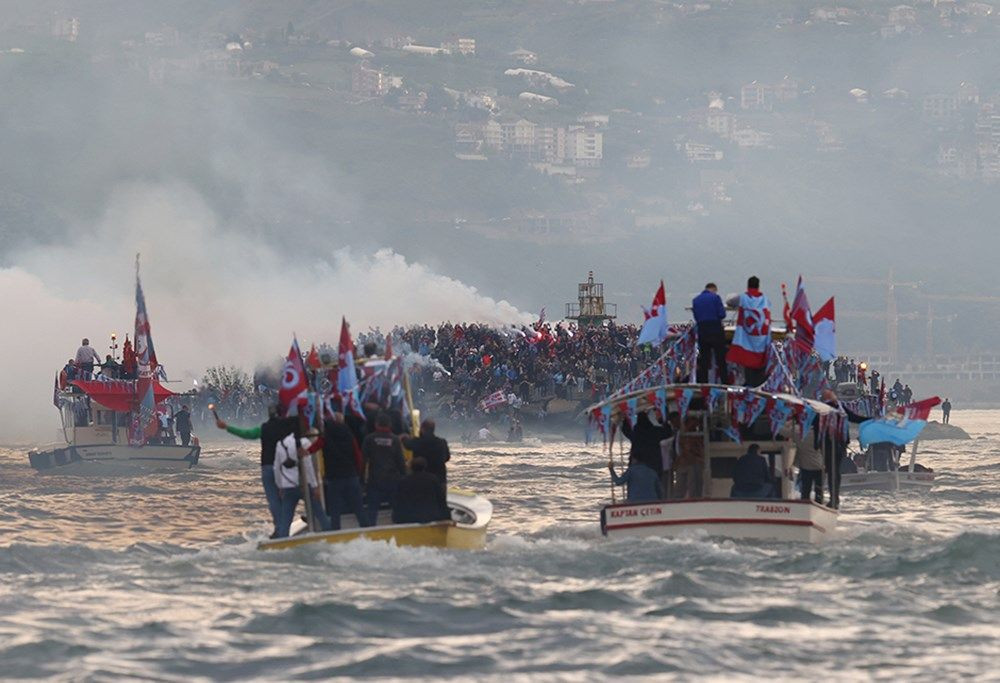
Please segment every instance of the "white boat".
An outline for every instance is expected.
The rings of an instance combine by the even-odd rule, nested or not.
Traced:
[[[873,444],[866,453],[863,465],[857,473],[846,473],[842,475],[841,491],[868,490],[890,491],[909,490],[930,490],[935,482],[935,472],[925,469],[917,469],[916,458],[919,442],[914,442],[910,452],[910,461],[908,469],[900,470],[900,452],[893,448],[883,461],[889,469],[873,469],[873,450],[889,444]]]
[[[136,297],[134,379],[91,378],[68,380],[65,376],[57,379],[54,402],[59,410],[65,447],[29,452],[29,462],[37,471],[70,474],[99,474],[185,470],[197,464],[201,448],[196,437],[189,445],[175,445],[173,433],[159,428],[157,413],[164,400],[176,395],[159,383],[160,371],[154,350],[139,274],[138,255],[136,261]],[[123,354],[130,344],[126,338]]]
[[[124,474],[147,471],[177,471],[189,469],[197,464],[200,456],[200,446],[196,437],[187,446],[170,443],[129,444],[131,426],[130,407],[135,399],[135,381],[83,381],[72,383],[69,390],[59,392],[60,414],[65,445],[29,452],[29,464],[40,472],[78,475],[95,474]],[[153,392],[160,402],[173,394],[157,383]]]
[[[696,498],[637,502],[612,502],[602,507],[600,515],[602,533],[607,537],[708,535],[737,539],[752,539],[816,543],[827,539],[836,528],[838,509],[796,497],[794,463],[796,448],[794,440],[788,438],[795,432],[794,419],[772,436],[766,417],[760,417],[747,427],[762,438],[744,438],[740,444],[724,436],[724,430],[733,424],[730,399],[777,401],[795,411],[811,410],[823,420],[842,418],[842,413],[824,403],[789,394],[768,392],[752,388],[717,385],[683,384],[646,388],[615,396],[590,408],[588,412],[608,410],[609,424],[617,425],[627,418],[625,408],[631,400],[637,412],[655,409],[655,394],[665,395],[666,400],[660,399],[669,412],[677,411],[677,395],[687,390],[695,394],[686,415],[697,417],[700,424],[698,431],[682,431],[681,435],[696,435],[702,439],[704,462],[702,495]],[[778,497],[755,499],[731,498],[733,468],[750,443],[757,444],[768,464]],[[713,408],[707,397],[713,390],[724,396]]]
[[[375,526],[359,528],[354,515],[343,515],[341,519],[342,528],[336,531],[318,532],[308,531],[307,524],[300,519],[293,522],[290,537],[266,540],[259,543],[258,548],[262,550],[281,550],[314,543],[344,543],[359,539],[390,542],[400,546],[415,546],[470,550],[482,549],[485,545],[487,527],[492,517],[493,507],[489,500],[473,492],[457,489],[449,489],[446,501],[451,512],[451,520],[421,524],[393,524],[389,510],[381,510],[378,522]]]

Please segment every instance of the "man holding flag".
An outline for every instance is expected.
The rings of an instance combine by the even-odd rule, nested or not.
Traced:
[[[759,290],[760,282],[758,277],[752,275],[747,281],[747,291],[739,296],[737,323],[732,343],[726,357],[727,362],[742,366],[744,370],[744,385],[749,386],[757,386],[764,383],[768,351],[771,338],[771,315],[769,299]]]
[[[637,342],[639,346],[648,343],[658,347],[666,339],[668,330],[665,290],[662,280],[655,295],[650,310],[644,310],[645,320],[640,331]]]

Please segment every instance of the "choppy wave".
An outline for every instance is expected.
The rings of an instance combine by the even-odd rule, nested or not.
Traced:
[[[200,467],[179,475],[95,479],[35,476],[18,449],[0,451],[5,486],[0,491],[0,656],[6,677],[209,679],[238,680],[377,676],[474,678],[660,676],[725,678],[947,678],[992,673],[1000,645],[995,635],[1000,624],[1000,536],[996,453],[1000,451],[1000,435],[978,442],[938,442],[920,457],[941,475],[935,492],[904,495],[860,493],[847,496],[839,530],[826,546],[739,543],[696,534],[681,538],[605,540],[597,526],[596,507],[609,496],[600,450],[569,443],[456,447],[451,477],[492,497],[496,516],[486,551],[466,553],[364,542],[261,554],[255,544],[266,532],[255,447],[233,442],[208,443]],[[983,413],[982,425],[995,425],[995,413]]]

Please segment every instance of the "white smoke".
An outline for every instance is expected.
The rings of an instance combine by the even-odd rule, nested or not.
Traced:
[[[0,318],[9,324],[3,376],[7,390],[0,392],[0,442],[8,443],[53,434],[59,421],[51,402],[52,379],[86,336],[103,357],[112,331],[123,340],[134,319],[134,255],[141,251],[143,285],[157,354],[177,390],[188,390],[208,365],[233,364],[248,368],[286,353],[294,331],[302,344],[338,340],[341,316],[346,316],[356,331],[369,326],[467,320],[489,323],[529,322],[531,318],[506,301],[496,301],[457,280],[438,274],[386,248],[366,255],[331,243],[328,250],[304,249],[291,241],[282,249],[249,238],[235,226],[223,225],[198,192],[185,184],[132,184],[119,187],[111,196],[102,218],[94,225],[79,225],[71,232],[78,236],[55,246],[31,247],[13,255],[14,267],[0,269]]]

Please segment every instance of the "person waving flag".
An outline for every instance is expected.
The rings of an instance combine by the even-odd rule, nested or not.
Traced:
[[[666,339],[668,330],[665,290],[662,279],[649,310],[644,309],[645,320],[640,331],[637,344],[642,345],[648,343],[658,346]]]

